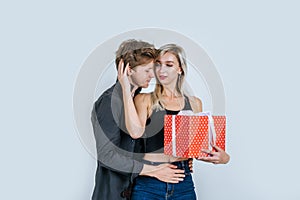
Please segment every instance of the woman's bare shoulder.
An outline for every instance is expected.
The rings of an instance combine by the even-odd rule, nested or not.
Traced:
[[[142,93],[138,94],[136,97],[135,95],[134,102],[145,103],[149,102],[151,98],[151,93]]]
[[[193,112],[202,112],[202,102],[200,98],[193,96],[189,96],[189,99]]]

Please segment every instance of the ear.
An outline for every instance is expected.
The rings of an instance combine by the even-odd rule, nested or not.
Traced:
[[[182,74],[182,70],[181,66],[178,70],[178,74],[181,75]]]
[[[127,75],[130,76],[134,73],[134,70],[133,69],[129,67],[128,70]]]

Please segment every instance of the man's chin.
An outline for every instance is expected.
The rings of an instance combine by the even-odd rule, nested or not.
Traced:
[[[149,87],[149,83],[146,83],[140,86],[142,88],[148,88]]]

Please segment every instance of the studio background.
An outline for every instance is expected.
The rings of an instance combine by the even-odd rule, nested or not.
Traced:
[[[300,198],[298,147],[299,135],[298,125],[299,105],[299,47],[300,43],[299,12],[299,2],[290,0],[284,1],[239,1],[235,0],[223,1],[158,1],[144,2],[135,0],[125,1],[33,1],[18,1],[0,2],[1,35],[0,40],[0,82],[1,96],[0,113],[1,127],[0,153],[1,159],[0,182],[1,186],[0,199],[89,200],[93,189],[96,163],[80,142],[73,118],[72,101],[74,85],[82,64],[94,48],[117,34],[139,28],[152,27],[173,30],[190,38],[202,46],[213,61],[222,78],[226,95],[226,113],[228,117],[227,149],[231,156],[230,164],[217,166],[195,162],[194,177],[198,199],[223,200],[241,199],[245,200],[282,199],[296,200]]]

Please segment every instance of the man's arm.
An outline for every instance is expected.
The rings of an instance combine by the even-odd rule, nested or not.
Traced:
[[[104,102],[100,103],[96,112],[95,106],[92,112],[92,121],[97,147],[97,151],[98,159],[102,165],[111,170],[125,175],[130,175],[132,180],[139,175],[143,175],[155,177],[162,181],[173,183],[176,183],[183,180],[184,174],[184,170],[176,169],[176,166],[169,164],[164,164],[156,166],[148,165],[142,163],[130,157],[128,153],[117,146],[120,141],[120,130],[117,124],[115,123],[110,106],[106,103],[110,103],[110,99],[103,98]]]
[[[140,173],[143,167],[143,163],[137,161],[129,157],[129,153],[119,147],[121,137],[120,136],[120,130],[114,119],[111,109],[111,105],[110,99],[103,98],[96,111],[95,107],[92,112],[92,123],[95,137],[96,141],[97,153],[97,157],[101,164],[107,168],[113,171],[124,174],[133,173]]]

